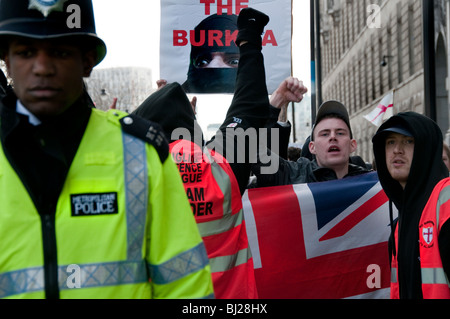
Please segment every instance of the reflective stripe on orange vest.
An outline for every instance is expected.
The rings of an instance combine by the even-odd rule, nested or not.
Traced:
[[[450,217],[450,177],[438,183],[432,193],[428,202],[423,211],[419,225],[419,242],[422,282],[423,299],[450,299],[450,283],[444,271],[440,255],[438,239],[441,227]]]
[[[179,169],[199,230],[204,242],[209,257],[215,293],[215,297],[219,299],[223,298],[244,299],[257,297],[252,258],[246,232],[241,196],[238,184],[231,168],[225,158],[206,147],[203,149],[199,146],[187,140],[180,140],[170,144],[170,150],[173,158]]]
[[[422,291],[424,299],[450,299],[450,282],[443,268],[439,250],[438,238],[441,227],[450,217],[450,177],[438,183],[434,189],[422,213],[421,219],[419,223],[419,250],[421,269]],[[392,256],[391,271],[391,299],[399,299],[398,266],[396,256]],[[395,241],[396,247],[398,250],[398,224],[395,231]]]

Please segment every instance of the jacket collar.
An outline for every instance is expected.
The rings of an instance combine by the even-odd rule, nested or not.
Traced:
[[[336,174],[335,171],[329,168],[321,167],[319,167],[315,159],[312,161],[313,165],[313,173],[317,180],[320,181],[326,181],[338,179]],[[367,173],[370,171],[369,170],[360,166],[356,165],[350,163],[348,173],[344,178],[352,176],[360,175],[361,174]]]

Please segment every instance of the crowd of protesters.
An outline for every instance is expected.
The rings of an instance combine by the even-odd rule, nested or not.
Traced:
[[[196,119],[196,97],[189,101],[187,94],[200,83],[206,87],[211,81],[202,78],[197,66],[198,58],[191,59],[190,79],[182,85],[160,80],[157,91],[151,95],[131,114],[112,109],[106,112],[96,109],[82,81],[106,55],[106,45],[96,34],[91,0],[74,1],[70,0],[30,5],[28,0],[0,1],[0,57],[5,63],[11,85],[0,71],[0,188],[0,235],[0,298],[192,298],[257,299],[258,295],[252,255],[246,232],[242,196],[248,188],[322,182],[349,178],[374,171],[357,155],[357,145],[346,106],[335,100],[325,101],[320,107],[310,136],[301,147],[289,147],[291,126],[286,116],[289,103],[301,101],[308,90],[298,78],[286,78],[270,97],[267,90],[261,36],[270,18],[265,14],[251,8],[243,9],[238,16],[223,21],[224,25],[234,23],[238,31],[232,53],[239,56],[239,63],[233,63],[233,99],[221,127],[212,139],[205,141]],[[391,298],[417,299],[450,298],[450,208],[449,149],[436,122],[412,111],[395,115],[382,124],[373,138],[374,164],[381,184],[390,202],[398,211],[398,218],[390,217]],[[61,275],[69,265],[76,265],[92,275],[82,283],[82,289],[71,289],[68,275]],[[74,30],[67,27],[64,7],[72,3],[82,7],[82,26]],[[210,60],[223,57],[223,53],[209,52]],[[14,279],[20,276],[32,281],[24,284]],[[245,132],[251,129],[258,133],[249,139]],[[206,25],[221,17],[214,16],[205,21]],[[267,129],[267,136],[261,136],[262,129]]]

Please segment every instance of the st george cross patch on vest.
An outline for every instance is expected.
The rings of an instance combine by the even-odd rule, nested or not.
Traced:
[[[426,248],[430,248],[433,247],[434,243],[434,227],[435,229],[434,224],[432,221],[428,221],[419,226],[420,235],[420,241],[419,239],[420,245],[421,245]]]
[[[103,215],[118,214],[117,193],[113,192],[114,193],[103,193],[81,194],[75,194],[71,195],[71,214],[73,217],[82,216],[92,216]]]

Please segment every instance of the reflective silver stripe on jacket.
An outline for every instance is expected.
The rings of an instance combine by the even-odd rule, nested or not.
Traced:
[[[445,284],[450,287],[450,284],[446,275],[443,269],[444,268],[422,268],[421,270],[422,280],[422,284]]]
[[[72,265],[64,266],[59,266],[58,273],[59,286],[62,291],[64,289],[85,288],[107,286],[113,286],[127,284],[142,283],[148,281],[145,261],[123,261],[121,262],[116,262],[93,264]]]
[[[422,284],[444,284],[450,287],[450,283],[445,273],[443,268],[421,268]],[[443,204],[450,200],[450,187],[448,186],[441,190],[436,206],[436,230],[440,229],[439,228],[440,214],[440,209]]]
[[[233,228],[242,224],[244,217],[242,210],[238,213],[233,215],[229,214],[220,219],[202,223],[197,224],[201,237],[206,237],[219,234],[227,231],[233,229]]]
[[[445,203],[449,200],[450,200],[450,186],[447,186],[440,192],[436,207],[436,229],[439,229],[440,211],[440,209],[441,205]]]
[[[190,250],[184,252],[164,263],[159,265],[149,265],[149,272],[152,281],[157,284],[168,284],[204,268],[209,263],[208,257],[203,242],[200,243],[200,244]]]
[[[247,263],[251,257],[250,248],[246,248],[239,251],[233,255],[223,256],[212,258],[210,260],[211,270],[213,273],[226,271],[243,264]]]
[[[0,274],[0,297],[2,298],[14,295],[30,292],[40,291],[44,289],[44,272],[43,267],[35,267],[33,268],[23,269],[4,273]]]
[[[397,268],[391,268],[391,283],[397,283]]]
[[[212,157],[208,148],[205,147],[204,153],[207,154],[211,164],[211,170],[215,180],[224,195],[223,209],[224,215],[221,219],[203,223],[197,223],[199,231],[202,237],[210,236],[222,233],[241,225],[244,219],[244,214],[242,209],[236,214],[232,215],[232,193],[230,176],[226,172]],[[236,254],[216,257],[210,259],[211,272],[213,273],[226,271],[245,263],[252,257],[250,247],[238,251]]]
[[[201,237],[206,237],[219,234],[230,230],[242,224],[244,217],[242,209],[239,213],[232,215],[226,215],[221,219],[203,223],[197,223]],[[221,272],[229,270],[244,263],[248,262],[252,256],[251,252],[250,247],[238,251],[235,255],[222,256],[213,258],[210,259],[211,272]]]
[[[121,262],[117,262],[93,264],[70,265],[58,267],[58,274],[59,288],[62,290],[76,288],[83,288],[107,286],[112,286],[124,284],[142,283],[148,280],[145,261],[137,262],[132,262],[125,261]],[[10,296],[26,293],[30,293],[44,290],[44,278],[43,267],[36,267],[8,272],[0,275],[0,297],[3,298]]]
[[[127,260],[142,260],[142,248],[145,230],[149,189],[148,188],[148,173],[145,142],[123,132],[124,159],[125,173],[126,201],[127,227]]]
[[[204,154],[206,154],[210,162],[211,166],[211,171],[213,175],[215,180],[222,192],[224,196],[223,209],[224,214],[232,214],[232,205],[231,201],[232,197],[231,181],[229,176],[217,162],[213,158],[209,150],[206,146],[204,149]]]

